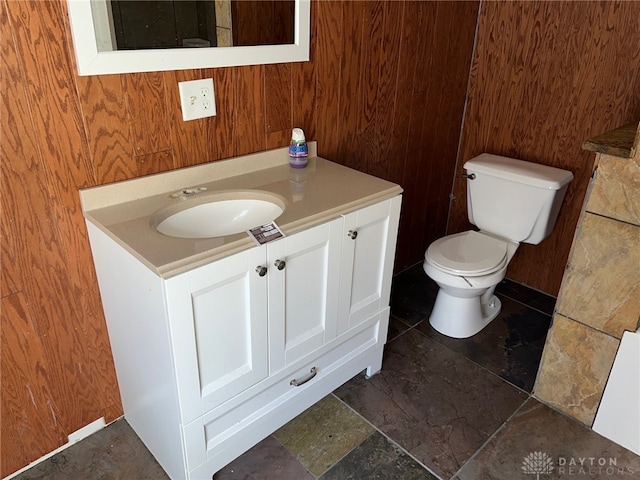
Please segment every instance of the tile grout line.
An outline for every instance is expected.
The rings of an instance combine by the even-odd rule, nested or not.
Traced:
[[[269,436],[273,438],[280,446],[294,458],[296,462],[297,462],[316,480],[330,469],[325,470],[320,476],[315,476],[298,458],[295,454],[274,435],[275,432],[269,435]],[[215,480],[215,478],[211,479]]]
[[[496,430],[487,439],[475,452],[472,456],[468,458],[460,468],[449,480],[455,480],[464,468],[486,447],[497,434],[506,428],[507,424],[524,406],[531,398],[529,395]]]
[[[498,291],[497,294],[501,295],[529,309],[546,316],[549,317],[553,317],[553,315],[555,311],[555,307],[554,305],[554,310],[550,313],[547,312],[535,307],[528,304],[503,292]]]
[[[377,431],[374,427],[374,430],[357,445],[355,446],[341,457],[333,464],[319,475],[316,477],[310,472],[315,478],[317,480],[327,473],[340,463],[344,459],[350,454],[358,448]],[[330,394],[336,397],[336,399],[348,406],[348,405],[344,402],[332,393]],[[367,420],[362,417],[365,421]]]
[[[367,439],[376,432],[384,437],[392,444],[412,459],[429,473],[439,480],[445,480],[444,478],[434,472],[403,447],[376,426],[347,403],[332,392],[331,395],[334,395],[338,400],[369,425],[373,427],[374,431],[364,440],[339,460],[341,460],[347,456],[361,445]],[[327,471],[334,467],[339,461],[331,467]],[[405,332],[402,332],[397,338]]]
[[[474,453],[471,457],[468,458],[449,480],[455,480],[457,476],[464,467],[483,450],[486,445],[493,439],[496,434],[504,429],[509,421],[519,412],[528,401],[532,399],[536,400],[532,393],[525,390],[513,384],[494,372],[461,354],[416,328],[421,323],[427,319],[424,319],[419,322],[411,326],[396,336],[393,340],[395,340],[411,330],[416,329],[417,333],[443,347],[450,352],[458,356],[476,366],[502,382],[512,387],[518,391],[526,395],[522,402],[512,413],[487,439]],[[443,478],[437,475],[428,468],[421,462],[408,452],[406,453],[438,478],[441,479]],[[406,450],[398,445],[401,449],[406,452]],[[397,445],[391,438],[390,440],[395,444]]]
[[[458,356],[476,366],[486,372],[497,378],[508,385],[514,388],[520,392],[525,394],[528,398],[532,396],[532,392],[529,392],[518,386],[510,382],[496,373],[492,371],[486,367],[478,363],[448,346],[440,342],[436,339],[431,337],[426,333],[421,331],[422,330],[417,329],[418,334],[419,334],[441,346],[446,349],[450,352]],[[411,329],[415,327],[415,326],[403,332],[395,338],[397,338]]]

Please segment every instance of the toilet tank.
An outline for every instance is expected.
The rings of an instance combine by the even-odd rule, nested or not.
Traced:
[[[567,188],[574,175],[570,172],[562,169],[491,154],[484,153],[464,163],[464,167],[468,174],[474,177],[467,180],[467,204],[469,221],[481,230],[513,241],[534,244],[538,244],[549,235],[555,224]]]

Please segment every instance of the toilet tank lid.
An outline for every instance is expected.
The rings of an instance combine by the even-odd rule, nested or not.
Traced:
[[[480,173],[502,178],[516,182],[553,190],[559,190],[573,179],[573,174],[569,171],[549,166],[492,154],[487,153],[483,153],[465,162],[464,167],[467,171]]]

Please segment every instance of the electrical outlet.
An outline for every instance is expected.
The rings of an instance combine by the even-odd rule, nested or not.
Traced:
[[[184,122],[185,121],[208,117],[216,115],[216,110],[213,79],[207,79],[179,82],[179,88],[183,118]]]

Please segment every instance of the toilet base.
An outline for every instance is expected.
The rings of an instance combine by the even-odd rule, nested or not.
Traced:
[[[444,335],[454,338],[468,338],[479,332],[489,324],[501,312],[501,302],[495,295],[491,295],[489,302],[483,305],[480,296],[468,298],[455,297],[448,294],[441,288],[438,292],[433,310],[429,319],[431,326],[437,331]]]

